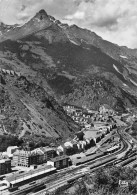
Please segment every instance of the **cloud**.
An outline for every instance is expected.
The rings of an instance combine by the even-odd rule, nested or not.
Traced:
[[[25,22],[35,15],[40,9],[44,9],[51,15],[64,22],[71,24],[76,24],[81,27],[91,29],[89,30],[94,31],[105,39],[110,40],[108,41],[114,42],[121,45],[126,45],[133,48],[137,46],[137,40],[136,36],[137,32],[137,13],[136,9],[137,5],[137,0],[79,0],[0,0],[0,20],[8,24],[20,23],[20,24]]]
[[[121,45],[126,45],[133,48],[137,46],[137,40],[136,36],[137,32],[137,13],[136,9],[137,5],[137,1],[135,0],[89,0],[85,1],[83,0],[78,4],[77,9],[72,15],[65,16],[64,18],[64,22],[65,20],[71,24],[74,23],[82,27],[90,29],[98,34],[103,37],[103,38]],[[76,18],[75,15],[77,13],[81,13],[84,12],[85,14],[84,18]]]
[[[53,3],[53,0],[19,0],[1,0],[0,3],[0,17],[1,21],[2,21],[8,24],[22,23],[34,16],[36,13],[37,12],[44,7],[46,10],[46,6],[51,6],[49,5]]]
[[[66,16],[66,19],[71,20],[77,19],[80,20],[85,18],[85,12],[81,11],[78,11],[76,12],[72,15],[70,15]]]
[[[25,20],[27,20],[34,16],[40,9],[45,9],[48,13],[49,14],[59,18],[60,19],[66,15],[68,14],[72,14],[76,7],[74,0],[66,1],[68,0],[1,0],[0,3],[0,20],[8,24],[23,23],[25,17]]]

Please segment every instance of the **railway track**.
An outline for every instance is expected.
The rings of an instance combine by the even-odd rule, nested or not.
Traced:
[[[136,159],[130,163],[124,166],[128,167],[132,167],[131,168],[135,165],[137,164],[137,159]]]
[[[54,174],[51,176],[47,178],[42,180],[39,184],[36,184],[27,188],[10,193],[10,195],[21,195],[25,193],[25,194],[30,192],[37,187],[43,184],[43,185],[47,185],[55,181],[55,178],[59,183],[60,179],[58,179],[63,177],[63,178],[67,176],[69,179],[69,175],[72,173],[77,173],[77,171],[87,166],[90,168],[91,172],[93,172],[97,170],[97,169],[101,167],[109,164],[113,164],[117,158],[117,154],[118,155],[122,153],[124,156],[126,151],[127,152],[131,147],[131,144],[125,139],[125,135],[123,139],[122,136],[120,132],[118,130],[117,132],[121,138],[123,145],[122,143],[122,148],[121,148],[117,151],[111,154],[107,155],[104,156],[83,164],[68,170],[62,173],[58,173]],[[81,177],[81,175],[78,176]],[[45,190],[46,192],[46,189]]]

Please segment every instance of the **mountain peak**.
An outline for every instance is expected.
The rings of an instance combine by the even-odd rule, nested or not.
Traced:
[[[48,16],[47,12],[43,9],[42,8],[39,12],[39,14],[45,15]]]
[[[38,11],[34,17],[39,18],[41,20],[49,18],[48,14],[47,13],[44,9],[41,9],[39,12]]]

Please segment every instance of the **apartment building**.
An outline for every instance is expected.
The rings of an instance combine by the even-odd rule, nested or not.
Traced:
[[[19,166],[30,167],[30,166],[35,164],[36,165],[42,163],[41,160],[42,162],[41,158],[43,158],[43,154],[41,154],[35,151],[18,150],[17,150],[13,155],[13,162],[15,166]]]
[[[53,148],[47,147],[40,147],[42,148],[37,148],[31,151],[29,150],[16,150],[16,151],[13,155],[13,162],[14,166],[19,166],[30,167],[32,165],[36,165],[41,164],[52,158],[54,158],[56,156],[56,152]]]
[[[9,173],[11,170],[11,160],[9,159],[1,159],[0,162],[0,175],[3,175]]]
[[[47,165],[51,165],[57,169],[61,169],[69,166],[69,157],[66,155],[62,155],[64,156],[60,156],[50,159],[51,160],[47,161]]]
[[[56,150],[54,148],[48,147],[43,147],[39,149],[43,152],[44,155],[44,157],[43,161],[46,162],[50,159],[55,157],[56,155]]]

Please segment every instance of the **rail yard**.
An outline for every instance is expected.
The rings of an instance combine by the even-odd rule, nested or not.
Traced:
[[[61,159],[68,158],[68,162],[67,166],[61,169],[57,169],[59,168],[48,164],[43,164],[37,168],[27,171],[20,171],[20,173],[14,173],[4,176],[0,182],[0,186],[1,194],[5,195],[21,195],[25,194],[38,195],[44,195],[48,192],[53,191],[62,186],[67,185],[84,176],[91,173],[104,166],[112,165],[119,166],[129,166],[134,167],[137,163],[136,155],[136,151],[133,146],[136,144],[134,139],[126,133],[126,130],[130,128],[130,126],[115,126],[110,129],[107,127],[109,130],[104,137],[104,131],[99,131],[103,134],[99,135],[101,139],[98,141],[96,137],[96,147],[92,147],[95,148],[83,153],[83,155],[77,155],[74,159],[73,155],[69,157],[62,156]],[[116,142],[112,141],[116,137],[119,139]],[[54,163],[54,159],[48,162]],[[76,139],[78,138],[73,138]]]
[[[122,130],[118,130],[118,133],[121,138],[121,142],[117,148],[112,148],[111,152],[105,153],[99,152],[101,153],[96,154],[92,154],[87,156],[87,160],[86,158],[84,162],[83,160],[75,166],[71,166],[66,169],[59,172],[55,171],[55,168],[53,172],[52,173],[52,169],[50,175],[43,178],[31,181],[29,184],[19,185],[16,184],[16,186],[11,187],[9,191],[10,191],[9,194],[16,195],[20,195],[24,193],[24,191],[27,195],[28,193],[33,192],[32,194],[36,195],[44,193],[46,193],[46,191],[54,190],[58,188],[60,186],[66,185],[68,183],[72,182],[72,181],[84,176],[85,175],[95,171],[99,168],[103,166],[117,164],[117,165],[121,165],[123,166],[125,162],[129,161],[129,163],[133,160],[135,160],[134,154],[130,157],[127,160],[126,153],[131,150],[131,146],[132,147],[130,143],[126,138],[126,137],[121,135],[125,132],[122,128]],[[122,162],[117,162],[119,160]],[[15,183],[15,182],[12,182],[12,184]],[[25,183],[25,179],[24,177],[24,181]]]

